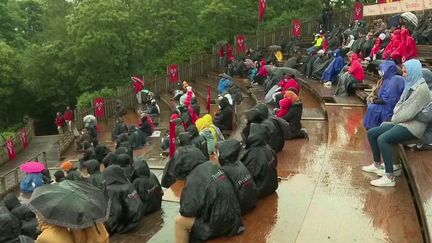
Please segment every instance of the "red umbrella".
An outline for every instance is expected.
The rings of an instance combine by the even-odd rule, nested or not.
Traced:
[[[21,165],[20,168],[23,171],[27,173],[39,173],[45,170],[45,165],[40,162],[35,161],[31,161]]]

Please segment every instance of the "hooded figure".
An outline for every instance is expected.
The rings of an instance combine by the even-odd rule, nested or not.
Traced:
[[[97,187],[102,190],[103,188],[103,181],[104,179],[102,174],[100,171],[100,163],[96,160],[92,159],[85,162],[84,163],[84,167],[88,168],[87,169],[88,174],[90,174],[89,181],[89,183]]]
[[[133,151],[131,146],[128,140],[129,140],[127,135],[126,134],[122,134],[119,138],[116,143],[116,154],[118,155],[122,153],[128,154],[132,162],[133,159]]]
[[[284,138],[286,139],[303,138],[307,138],[307,134],[305,130],[303,129],[302,128],[301,120],[303,108],[303,105],[301,100],[297,98],[293,103],[290,108],[288,112],[281,118],[284,120],[289,123],[289,134]]]
[[[214,124],[221,130],[232,130],[233,116],[233,111],[229,103],[228,99],[224,97],[219,102],[220,110],[221,111],[216,114]]]
[[[180,202],[180,214],[184,217],[193,217],[195,220],[191,232],[191,238],[196,240],[205,241],[213,237],[237,235],[244,231],[245,229],[241,216],[241,210],[235,193],[231,184],[227,178],[225,173],[221,170],[219,166],[210,161],[208,161],[197,166],[188,176],[186,180],[186,184],[182,192]]]
[[[343,52],[339,49],[337,49],[334,53],[334,57],[335,57],[328,67],[325,70],[322,77],[322,80],[326,81],[330,81],[333,83],[337,82],[336,81],[337,76],[341,71],[345,65],[345,61],[343,56]]]
[[[367,112],[365,118],[365,126],[367,130],[374,127],[380,126],[382,122],[390,121],[393,114],[393,110],[396,104],[399,100],[404,88],[405,81],[403,77],[398,75],[397,65],[392,61],[386,61],[380,65],[380,73],[383,74],[383,80],[378,97],[373,100],[372,103],[368,104]]]
[[[219,163],[222,167],[222,169],[228,177],[232,184],[235,192],[237,196],[240,206],[242,214],[244,214],[252,210],[256,206],[257,200],[257,192],[255,183],[250,173],[243,163],[238,160],[241,149],[241,145],[239,141],[231,139],[230,140],[222,141],[218,143],[218,157]]]
[[[319,55],[319,57],[313,64],[313,68],[311,73],[311,77],[317,79],[321,79],[322,76],[327,67],[329,66],[333,59],[333,56],[328,54],[329,53],[324,53],[321,55]]]
[[[22,205],[14,193],[9,193],[4,197],[3,202],[4,206],[7,208],[8,212],[10,212],[14,210],[16,208]]]
[[[139,129],[134,125],[130,125],[129,130],[129,135],[128,140],[133,150],[134,149],[138,149],[143,147],[146,143],[145,134]]]
[[[392,33],[390,42],[389,43],[386,47],[383,53],[383,58],[387,60],[390,58],[391,58],[392,53],[397,50],[398,46],[399,48],[402,42],[401,30],[399,29],[397,29]],[[399,54],[400,52],[402,50],[399,50]],[[393,56],[395,57],[394,53]]]
[[[150,121],[148,116],[146,115],[144,115],[141,119],[141,124],[139,128],[144,134],[144,135],[148,137],[151,136],[154,130],[154,129]]]
[[[203,137],[206,141],[207,145],[208,156],[209,155],[213,154],[215,147],[216,143],[215,138],[211,130],[208,128],[204,126],[205,121],[201,118],[197,120],[196,125],[197,128],[199,132],[199,135]]]
[[[208,159],[209,157],[207,145],[207,142],[205,138],[199,134],[199,132],[196,126],[194,125],[192,125],[188,127],[188,131],[191,141],[191,143],[201,151],[207,158]]]
[[[123,153],[116,155],[116,159],[115,164],[119,166],[123,169],[124,173],[125,174],[127,178],[129,178],[131,170],[131,167],[133,159],[131,159],[129,155],[124,153]]]
[[[112,133],[112,138],[115,139],[120,135],[128,132],[128,129],[126,125],[123,121],[118,121],[114,130]]]
[[[23,192],[33,192],[36,188],[44,185],[44,181],[42,173],[28,173],[23,179],[20,183],[20,190]]]
[[[160,184],[157,178],[150,170],[148,165],[144,159],[138,159],[132,164],[131,180],[140,197],[143,204],[142,214],[146,215],[156,211],[160,209],[162,200],[163,192]]]
[[[256,184],[258,192],[258,197],[262,198],[274,192],[278,187],[278,182],[276,166],[277,166],[277,158],[275,152],[266,144],[267,131],[261,124],[251,124],[250,133],[246,143],[246,149],[239,159],[247,167],[253,178]]]
[[[101,164],[103,160],[110,151],[110,150],[106,145],[102,144],[98,144],[94,149],[96,159],[97,159]]]
[[[111,201],[110,216],[106,223],[106,225],[110,234],[119,233],[124,233],[132,230],[137,227],[142,215],[142,209],[143,207],[142,202],[136,190],[126,177],[122,168],[117,165],[111,165],[103,173],[105,181],[104,184],[104,190]]]
[[[258,103],[254,108],[258,111],[258,118],[257,120],[251,122],[262,124],[267,130],[268,138],[267,142],[270,147],[275,151],[277,152],[281,151],[284,145],[284,137],[280,135],[282,134],[280,130],[276,126],[274,122],[270,117],[269,111],[267,105],[262,103]]]
[[[6,213],[4,214],[0,214],[0,242],[5,243],[32,243],[35,241],[34,240],[26,236],[22,235],[20,235],[20,223],[18,219],[11,214]]]
[[[177,178],[182,179],[186,178],[189,173],[198,165],[208,160],[207,158],[198,148],[191,144],[189,133],[183,132],[178,135],[179,142],[179,146],[176,151],[172,159],[170,159],[164,169],[164,170],[161,182],[162,182],[162,186],[168,188],[174,183]]]
[[[287,97],[279,101],[279,103],[280,109],[275,113],[277,117],[282,117],[287,114],[292,104],[292,102],[291,98]]]
[[[226,78],[223,78],[219,80],[218,87],[218,93],[219,95],[223,93],[229,89],[231,81],[230,80]]]

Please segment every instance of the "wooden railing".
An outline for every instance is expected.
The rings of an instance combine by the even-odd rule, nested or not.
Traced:
[[[26,172],[22,172],[19,168],[20,167],[17,167],[7,172],[0,176],[0,198],[2,198],[8,193],[18,188],[19,186],[20,181],[24,178]],[[27,161],[38,161],[44,164],[47,169],[47,165],[46,161],[47,161],[45,152],[41,152],[35,156],[26,160]]]
[[[23,145],[21,139],[21,130],[19,130],[12,138],[12,140],[14,144],[16,153],[18,153],[23,150]],[[26,125],[24,127],[26,130],[28,141],[30,143],[34,136],[34,124],[32,119],[30,119]],[[9,159],[5,143],[7,141],[2,141],[0,152],[0,165],[4,164],[5,162],[9,161]]]

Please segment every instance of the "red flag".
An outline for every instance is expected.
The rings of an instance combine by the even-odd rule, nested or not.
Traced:
[[[169,71],[170,81],[173,82],[179,82],[178,64],[172,64],[170,65],[169,66]]]
[[[25,150],[28,146],[28,139],[27,135],[26,130],[25,128],[22,128],[21,133],[21,139],[23,147]]]
[[[245,53],[246,51],[246,37],[243,35],[237,35],[236,39],[237,47],[237,52],[240,53]]]
[[[359,2],[355,2],[354,13],[354,20],[362,20],[363,18],[363,4]]]
[[[387,3],[387,0],[379,0],[379,2],[380,4],[385,3]]]
[[[144,89],[144,79],[139,78],[141,77],[134,76],[132,78],[131,76],[131,80],[135,83],[133,83],[135,91],[136,94],[140,92]]]
[[[259,14],[259,20],[262,21],[264,20],[264,18],[266,10],[267,4],[267,0],[258,0],[260,1]]]
[[[95,115],[97,118],[101,118],[105,116],[105,101],[103,97],[98,97],[100,98],[95,98],[94,102],[95,106]]]
[[[302,32],[301,25],[301,20],[297,19],[296,19],[294,20],[293,21],[293,36],[298,37],[300,37]]]
[[[211,95],[211,89],[210,85],[208,85],[207,96],[207,113],[210,113]]]
[[[12,139],[8,139],[6,142],[6,146],[9,159],[10,160],[12,160],[16,158],[16,153],[13,141]]]
[[[170,121],[170,143],[169,147],[170,151],[169,150],[170,155],[170,159],[172,159],[176,150],[176,125],[175,121]]]

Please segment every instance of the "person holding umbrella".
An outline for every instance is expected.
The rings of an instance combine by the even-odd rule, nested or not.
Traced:
[[[108,219],[110,210],[110,203],[102,191],[92,185],[84,182],[66,180],[54,185],[46,185],[35,190],[30,199],[28,206],[37,216],[42,233],[38,237],[37,242],[50,243],[100,242],[107,243],[109,240],[109,236],[103,224]]]

